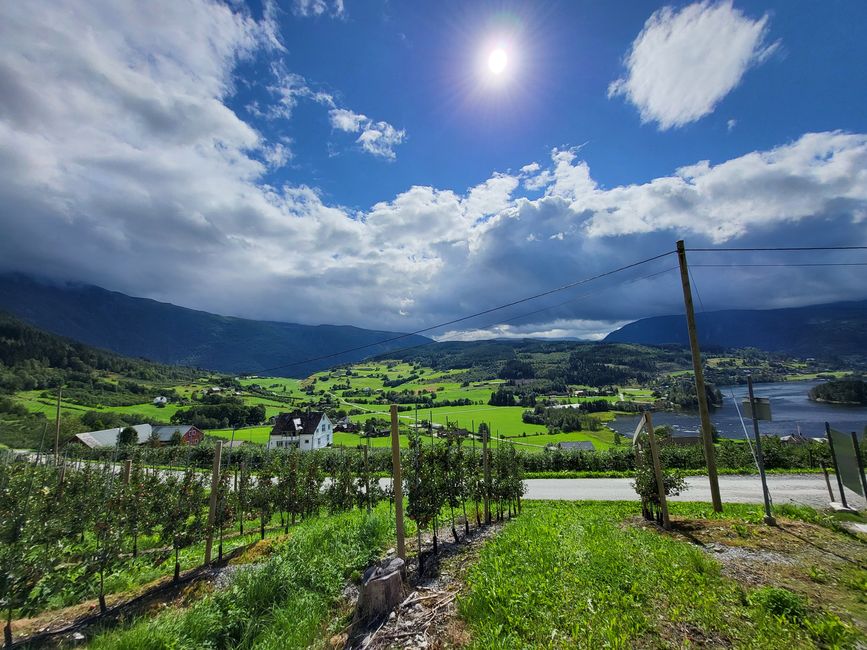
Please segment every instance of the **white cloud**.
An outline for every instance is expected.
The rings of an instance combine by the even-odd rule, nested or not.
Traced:
[[[333,17],[342,17],[345,15],[344,0],[293,0],[293,13],[299,16],[306,17],[327,15]]]
[[[396,157],[394,148],[405,140],[406,136],[405,130],[398,130],[388,123],[383,121],[375,121],[362,114],[346,109],[334,108],[329,111],[330,122],[332,127],[345,132],[360,133],[356,141],[367,152],[383,158],[392,159]]]
[[[778,47],[778,43],[767,44],[769,18],[767,14],[755,21],[733,6],[731,0],[707,1],[689,5],[678,11],[671,7],[665,7],[652,14],[635,40],[625,59],[626,75],[610,84],[609,97],[621,95],[638,108],[643,122],[657,122],[660,129],[665,130],[695,121],[712,112],[720,101],[737,86],[749,68],[762,62]]]
[[[522,339],[526,338],[543,339],[577,339],[595,341],[603,339],[608,333],[625,325],[630,321],[604,321],[573,319],[556,319],[542,324],[538,323],[523,325],[502,324],[486,328],[462,330],[451,330],[435,337],[437,341],[474,341],[498,338],[509,339]]]
[[[269,44],[266,28],[245,14],[211,2],[164,0],[164,6],[50,1],[0,4],[0,185],[0,267],[104,285],[108,288],[221,313],[306,323],[337,322],[380,328],[414,328],[484,309],[670,249],[677,238],[686,237],[691,245],[730,241],[753,244],[798,242],[867,244],[867,135],[835,132],[807,134],[790,143],[718,163],[698,162],[646,183],[605,188],[596,181],[578,149],[553,149],[550,161],[515,173],[493,173],[465,191],[415,185],[360,212],[329,203],[315,187],[265,184],[268,167],[288,162],[290,142],[267,139],[228,107],[236,65]],[[466,324],[466,330],[490,330],[498,321],[523,335],[588,336],[605,328],[581,325],[679,309],[677,277],[639,278],[667,262],[600,282]],[[741,271],[706,277],[696,268],[704,302],[750,307],[864,296],[862,271],[812,269],[797,277]],[[353,134],[389,130],[365,116]],[[530,181],[545,191],[531,199],[518,188]],[[524,312],[542,309],[521,325],[508,322]]]
[[[735,119],[729,119],[727,122],[727,129],[730,133],[735,128],[737,124],[737,120]]]

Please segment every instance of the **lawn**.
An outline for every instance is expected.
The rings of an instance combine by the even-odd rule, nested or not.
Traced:
[[[727,504],[724,518],[714,517],[708,504],[677,503],[672,505],[673,520],[686,532],[665,534],[640,522],[637,503],[571,503],[527,502],[523,513],[483,548],[478,563],[469,570],[465,592],[458,609],[470,628],[473,648],[554,648],[711,647],[782,648],[845,647],[863,638],[865,618],[864,592],[866,547],[839,534],[798,521],[782,520],[781,533],[762,525],[758,507]],[[704,545],[722,539],[735,557],[753,557],[755,561],[732,561],[689,541],[697,536]],[[784,534],[808,533],[813,541],[846,558],[845,562]],[[801,564],[804,552],[813,552],[823,565]],[[791,550],[789,561],[782,554]]]

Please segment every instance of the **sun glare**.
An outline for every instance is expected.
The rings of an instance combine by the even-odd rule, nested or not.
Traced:
[[[488,59],[488,69],[495,75],[500,75],[506,69],[508,62],[508,57],[506,51],[503,49],[498,47],[490,52]]]

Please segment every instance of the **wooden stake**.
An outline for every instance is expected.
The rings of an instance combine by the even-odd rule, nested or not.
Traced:
[[[55,458],[55,465],[57,465],[59,461],[59,445],[60,435],[61,413],[62,387],[62,383],[58,388],[57,404],[56,409],[55,434],[54,454]]]
[[[364,471],[365,490],[366,506],[367,513],[371,513],[371,497],[370,490],[368,453],[369,449],[368,445],[363,445]]]
[[[490,436],[489,429],[486,429],[482,434],[483,473],[484,479],[484,518],[486,525],[491,523],[490,492],[490,470],[488,452],[488,448]]]
[[[406,562],[405,537],[401,470],[399,436],[398,417],[397,404],[392,404],[390,408],[391,422],[392,453],[393,475],[393,486],[395,506],[397,545],[397,550],[398,556]]]
[[[720,494],[716,463],[716,452],[713,439],[702,368],[701,355],[698,341],[684,241],[680,240],[676,243],[680,270],[687,323],[694,373],[694,377],[701,423],[704,452],[707,468],[713,507],[716,512],[722,512],[722,504]]]
[[[204,564],[208,564],[211,562],[213,541],[213,527],[216,515],[217,498],[219,487],[222,445],[222,440],[218,440],[215,444],[210,497],[209,495],[209,511],[207,525],[207,533]]]
[[[771,511],[770,497],[766,479],[766,476],[758,422],[757,411],[751,375],[748,375],[748,392],[756,445],[756,457],[758,465],[762,487],[765,512],[764,520],[767,525],[775,525],[776,523]]]
[[[129,485],[130,481],[132,460],[128,459],[124,461],[123,476],[123,481],[124,485]]]
[[[828,491],[829,491],[830,501],[834,503],[835,499],[828,473],[827,469],[824,464],[824,462],[820,461],[820,467],[824,475],[825,480]]]
[[[652,417],[649,411],[645,411],[643,417],[648,436],[650,450],[658,492],[658,496],[662,517],[662,524],[664,529],[670,529],[670,522],[661,463],[659,456],[656,438],[652,422]]]

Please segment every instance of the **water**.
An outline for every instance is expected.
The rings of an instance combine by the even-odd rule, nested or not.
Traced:
[[[825,435],[824,425],[826,421],[835,429],[846,432],[854,431],[861,435],[867,425],[867,407],[853,407],[819,403],[810,401],[807,396],[810,389],[822,381],[798,381],[760,384],[753,384],[756,397],[770,398],[773,421],[759,421],[761,434],[788,435],[797,433],[799,428],[802,435],[810,437],[821,437]],[[722,438],[742,438],[744,433],[732,396],[732,390],[739,408],[749,392],[746,385],[720,387],[724,397],[723,407],[711,411],[710,418]],[[670,425],[679,435],[698,435],[700,427],[698,413],[688,412],[675,413],[659,412],[653,414],[654,426]],[[637,416],[619,416],[608,426],[631,439],[638,422]],[[748,432],[752,436],[752,421],[745,420]]]

